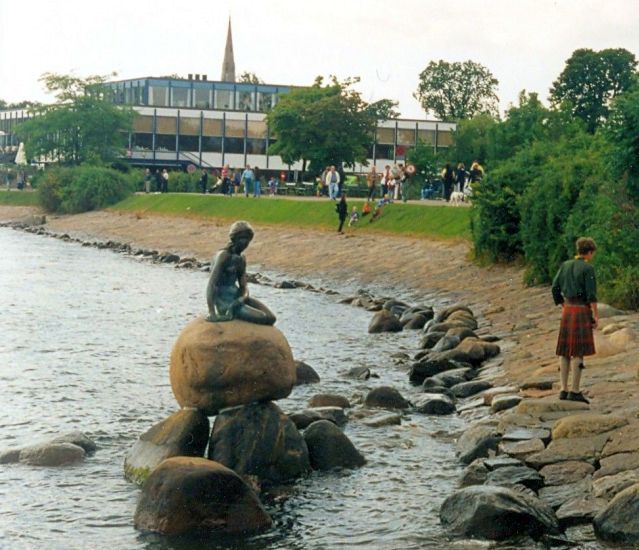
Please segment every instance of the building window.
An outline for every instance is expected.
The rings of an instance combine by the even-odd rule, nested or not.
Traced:
[[[234,102],[233,101],[234,95],[232,90],[222,89],[215,89],[215,99],[214,108],[222,110],[229,110],[233,109]]]
[[[430,130],[418,129],[418,139],[422,141],[425,144],[434,146],[436,142],[435,137],[436,133],[435,130]]]
[[[180,117],[179,151],[199,151],[200,117]]]
[[[194,107],[201,109],[210,109],[212,106],[212,90],[208,89],[194,88]]]
[[[254,105],[255,93],[251,91],[241,90],[236,91],[236,109],[242,111],[255,111]]]
[[[248,138],[247,141],[247,154],[262,155],[266,154],[266,139],[252,139]]]
[[[257,110],[261,112],[266,112],[270,110],[274,106],[274,102],[275,94],[266,92],[258,92],[257,99],[258,97],[258,105]]]
[[[167,86],[159,86],[155,85],[153,86],[149,86],[149,99],[148,104],[154,106],[168,106],[168,98],[169,90]]]
[[[252,138],[258,138],[265,139],[267,135],[267,126],[265,121],[261,121],[249,120],[247,126],[247,137]]]
[[[171,107],[189,107],[190,105],[189,97],[190,93],[190,88],[175,87],[171,87]]]
[[[244,138],[233,138],[225,137],[224,140],[224,149],[225,153],[244,154]]]
[[[172,117],[158,116],[156,119],[156,150],[161,151],[175,151],[176,130],[177,118]]]
[[[448,147],[452,146],[452,133],[449,131],[445,131],[439,130],[437,133],[437,145],[440,147]]]
[[[202,135],[202,152],[211,152],[222,153],[222,138],[223,128],[221,119],[211,119],[203,118]]]
[[[153,146],[153,138],[151,133],[133,133],[132,136],[132,149],[137,151],[152,150]]]
[[[399,128],[397,134],[397,141],[398,145],[413,146],[415,145],[415,129],[405,129]]]
[[[376,139],[378,144],[394,144],[395,140],[395,128],[384,128],[378,127],[376,133]]]
[[[137,115],[133,122],[133,128],[134,132],[139,133],[147,133],[151,134],[153,131],[153,116]]]
[[[222,153],[222,137],[212,136],[202,136],[202,152],[209,152]]]

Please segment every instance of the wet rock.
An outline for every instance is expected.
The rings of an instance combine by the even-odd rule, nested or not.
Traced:
[[[443,526],[453,534],[465,537],[495,540],[502,540],[517,535],[529,535],[537,539],[545,533],[558,534],[560,530],[557,518],[551,508],[540,500],[530,494],[505,487],[481,486],[476,485],[459,490],[445,500],[440,510],[440,519]]]
[[[86,453],[82,447],[69,443],[45,443],[38,445],[30,446],[21,450],[19,456],[19,462],[25,464],[36,466],[54,467],[72,464],[83,460]]]
[[[484,465],[484,459],[479,458],[471,462],[464,471],[460,480],[460,487],[465,487],[473,485],[482,485],[486,482],[489,472],[488,468]]]
[[[493,343],[500,341],[501,339],[499,336],[495,335],[485,335],[480,338],[481,340],[486,342]]]
[[[78,446],[84,449],[85,453],[88,455],[93,454],[97,449],[96,443],[84,433],[79,431],[74,431],[56,437],[50,440],[50,443],[70,443]]]
[[[620,453],[601,458],[600,463],[600,469],[596,471],[593,477],[597,479],[601,477],[612,475],[625,471],[639,469],[639,452],[633,453]]]
[[[447,415],[455,412],[455,405],[451,398],[443,394],[424,394],[417,398],[415,404],[415,408],[417,412],[425,414],[438,415]]]
[[[246,534],[263,530],[271,527],[272,521],[253,491],[236,473],[220,464],[203,458],[175,457],[166,460],[159,465],[149,477],[142,490],[135,513],[134,525],[137,530],[156,532],[165,535],[176,535],[212,531],[228,534]]]
[[[585,438],[564,438],[551,441],[546,449],[538,453],[531,455],[526,458],[526,463],[536,468],[540,468],[548,464],[572,460],[579,461],[584,461],[593,463],[599,459],[601,452],[608,438],[606,434],[597,436]]]
[[[488,456],[489,451],[497,449],[498,444],[501,440],[501,436],[496,431],[495,426],[483,424],[478,424],[467,429],[457,441],[456,449],[460,460],[463,464],[468,464],[477,458],[486,457]]]
[[[497,469],[488,473],[486,481],[487,485],[510,486],[515,484],[519,484],[529,488],[535,491],[539,490],[543,485],[543,480],[540,474],[535,470],[525,466],[522,465],[518,466],[509,466]]]
[[[456,361],[466,362],[476,366],[480,365],[485,360],[494,357],[499,353],[500,349],[498,345],[473,338],[465,338],[456,348],[447,351],[442,354],[449,359]]]
[[[217,413],[220,409],[253,402],[280,399],[289,395],[296,381],[296,368],[289,345],[284,336],[277,328],[240,321],[218,322],[209,322],[202,318],[198,318],[187,325],[178,337],[171,354],[170,381],[175,396],[181,407],[192,407],[204,410],[209,416]]]
[[[472,311],[468,306],[461,304],[455,304],[438,311],[434,316],[434,319],[436,322],[440,322],[446,319],[454,313],[458,311],[462,311],[471,317],[475,317]]]
[[[310,425],[304,432],[304,438],[307,444],[312,467],[316,470],[329,470],[335,468],[356,468],[366,463],[365,459],[343,432],[332,423],[325,420],[320,420]]]
[[[483,392],[482,396],[486,405],[491,405],[494,398],[499,395],[510,394],[516,395],[518,391],[518,388],[511,386],[498,386],[489,389]]]
[[[542,451],[546,447],[541,439],[535,439],[519,441],[506,441],[502,439],[502,441],[498,447],[499,452],[520,459],[522,459],[532,454]]]
[[[590,523],[596,514],[604,508],[607,504],[606,500],[590,496],[586,496],[567,501],[557,509],[556,514],[561,526],[566,527],[579,524]]]
[[[423,322],[421,327],[418,328],[423,328],[426,322],[433,318],[434,313],[431,307],[425,306],[414,306],[405,310],[402,314],[400,318],[400,322],[404,325],[412,322],[415,318],[419,317],[423,318]]]
[[[639,482],[639,469],[625,471],[612,475],[601,477],[593,481],[593,493],[595,497],[602,498],[610,500],[620,492],[626,488]]]
[[[376,428],[397,425],[401,425],[401,414],[397,413],[385,413],[381,414],[377,414],[363,420],[361,423],[369,427]]]
[[[142,485],[154,469],[165,459],[176,456],[186,456],[203,457],[209,439],[209,421],[204,412],[191,409],[183,409],[173,414],[164,420],[158,423],[142,434],[127,455],[124,462],[124,472],[125,478],[137,484]]]
[[[437,385],[441,385],[446,387],[450,387],[469,381],[473,375],[473,369],[468,367],[464,367],[446,371],[438,374],[428,379],[434,381]]]
[[[410,305],[400,300],[393,298],[391,298],[386,300],[383,304],[383,309],[390,311],[393,309],[400,309],[404,312],[410,308]]]
[[[484,459],[484,464],[490,472],[501,468],[510,467],[517,467],[524,466],[523,462],[515,458],[507,456],[495,456],[495,457]]]
[[[382,309],[374,315],[370,322],[368,329],[368,333],[398,332],[403,329],[398,317],[394,315],[389,311],[385,309]]]
[[[21,449],[12,449],[10,450],[4,451],[0,453],[0,464],[4,464],[15,463],[19,462],[19,460]]]
[[[514,427],[505,431],[503,435],[503,441],[519,441],[535,439],[539,439],[546,443],[550,440],[551,434],[550,430],[546,428],[536,428]]]
[[[453,320],[448,320],[444,322],[434,322],[429,325],[424,326],[427,332],[440,332],[447,333],[450,329],[457,328],[464,328],[474,330],[477,328],[477,323],[474,319],[470,318],[460,318]]]
[[[438,341],[432,348],[432,352],[440,352],[450,350],[458,346],[461,341],[458,336],[450,336],[447,334],[438,340]]]
[[[157,261],[161,262],[162,263],[177,263],[180,261],[180,257],[178,255],[171,253],[165,253],[158,256]]]
[[[580,437],[587,437],[605,433],[624,426],[629,422],[624,418],[612,415],[586,413],[567,416],[557,421],[552,431],[552,439]]]
[[[257,403],[234,409],[223,411],[216,416],[209,443],[208,458],[234,470],[238,475],[256,477],[260,482],[279,483],[297,478],[310,470],[309,454],[304,439],[292,421],[273,403]]]
[[[506,410],[513,408],[519,404],[522,400],[522,396],[516,395],[500,395],[495,397],[492,401],[491,408],[491,412],[494,413],[501,411]]]
[[[351,406],[349,400],[345,397],[340,395],[334,394],[318,394],[313,396],[309,402],[309,407],[313,408],[318,407],[331,407],[350,408]]]
[[[639,422],[634,421],[630,424],[614,432],[605,447],[601,455],[605,457],[621,453],[632,453],[639,452]]]
[[[426,316],[418,312],[407,310],[402,314],[400,318],[400,322],[405,329],[416,330],[421,330],[425,325],[428,320]]]
[[[558,508],[566,502],[591,495],[592,491],[592,480],[589,476],[577,482],[563,485],[548,486],[539,490],[539,498],[543,500],[554,509]]]
[[[540,473],[544,479],[545,486],[552,486],[569,484],[578,482],[593,474],[595,467],[590,463],[579,461],[565,461],[560,463],[550,464],[541,468]]]
[[[429,332],[423,336],[420,341],[420,348],[425,349],[430,349],[434,347],[441,338],[445,336],[446,332],[441,332]]]
[[[370,391],[366,397],[364,402],[365,406],[372,407],[392,409],[407,409],[411,404],[401,395],[399,391],[394,388],[387,386],[381,386]]]
[[[296,377],[295,385],[311,384],[320,382],[320,377],[314,369],[309,365],[304,362],[300,361],[295,361]]]
[[[417,362],[412,364],[409,376],[410,381],[414,384],[422,384],[425,378],[434,376],[442,372],[458,368],[468,367],[469,365],[454,361],[444,356],[445,353],[431,353],[426,357]]]
[[[456,337],[460,342],[466,338],[478,338],[476,333],[472,330],[465,327],[455,327],[457,328],[452,328],[448,330],[445,334],[445,336],[450,337]]]
[[[304,429],[314,422],[321,420],[327,420],[339,426],[346,424],[348,420],[343,408],[339,407],[328,407],[319,407],[306,409],[301,412],[290,414],[290,418],[298,429]]]
[[[594,517],[593,522],[594,529],[597,536],[607,541],[628,544],[639,544],[639,484],[635,484],[618,493],[609,504]]]
[[[492,387],[492,385],[490,382],[482,380],[476,380],[472,381],[464,382],[455,385],[450,388],[453,394],[458,398],[464,398],[469,397]]]

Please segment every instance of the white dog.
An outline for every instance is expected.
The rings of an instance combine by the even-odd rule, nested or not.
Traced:
[[[450,204],[455,206],[459,206],[464,202],[465,198],[465,196],[463,192],[457,191],[453,191],[450,196],[449,202]]]

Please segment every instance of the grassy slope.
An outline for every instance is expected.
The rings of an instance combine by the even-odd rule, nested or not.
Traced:
[[[338,221],[334,203],[325,199],[312,200],[312,201],[276,199],[265,197],[259,199],[188,194],[172,194],[154,195],[135,195],[114,206],[116,210],[136,212],[145,212],[176,216],[192,216],[206,218],[218,218],[230,220],[243,219],[255,223],[336,230]],[[357,231],[392,233],[444,239],[469,238],[469,209],[444,206],[429,206],[410,204],[395,203],[385,207],[381,218],[370,224],[367,218],[361,219],[357,227]],[[363,200],[348,200],[349,210],[355,205],[361,213]]]
[[[38,197],[37,192],[29,192],[25,191],[21,192],[13,191],[8,192],[3,190],[0,194],[0,205],[23,206],[39,206]]]

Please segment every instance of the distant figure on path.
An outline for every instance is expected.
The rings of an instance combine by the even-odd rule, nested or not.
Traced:
[[[457,191],[463,192],[465,186],[466,180],[468,174],[465,169],[465,165],[460,162],[457,167],[456,178],[456,183]]]
[[[443,181],[444,193],[444,200],[448,203],[453,187],[455,178],[453,170],[450,163],[446,163],[441,175]]]
[[[250,165],[246,164],[246,168],[242,174],[241,178],[244,183],[244,191],[245,197],[249,197],[249,193],[253,188],[253,182],[255,178],[255,175]]]
[[[367,184],[368,190],[367,201],[373,200],[375,192],[377,181],[377,177],[378,177],[375,166],[372,166],[370,170],[367,175]]]
[[[237,221],[231,227],[229,233],[230,241],[225,247],[218,251],[211,263],[211,273],[207,287],[207,301],[209,312],[207,320],[213,322],[229,321],[235,319],[263,325],[273,325],[277,318],[262,302],[249,296],[246,269],[246,259],[242,253],[249,245],[254,235],[253,229],[247,221]]]
[[[166,193],[168,192],[168,188],[169,174],[166,168],[162,172],[162,187],[161,191],[162,193]]]
[[[333,200],[337,199],[339,194],[340,174],[336,170],[336,166],[332,165],[326,175],[326,184],[329,190],[329,198]]]
[[[336,206],[336,211],[338,215],[339,219],[338,233],[340,234],[344,232],[342,230],[345,221],[348,214],[348,207],[346,202],[346,198],[345,194],[342,194],[340,200]]]
[[[200,188],[202,193],[204,194],[208,192],[208,173],[206,169],[202,169],[201,176],[199,182]]]
[[[581,372],[584,367],[583,357],[595,354],[593,331],[598,325],[599,318],[597,304],[595,271],[590,263],[596,251],[596,244],[592,238],[582,237],[576,240],[577,255],[574,259],[565,261],[553,279],[552,292],[555,305],[562,304],[562,314],[556,351],[560,359],[560,374],[561,388],[559,399],[564,399],[589,403],[580,391]],[[568,388],[568,379],[572,365],[572,384],[569,392]]]
[[[152,184],[152,176],[151,172],[149,168],[145,169],[144,181],[145,193],[149,193],[151,192]]]

